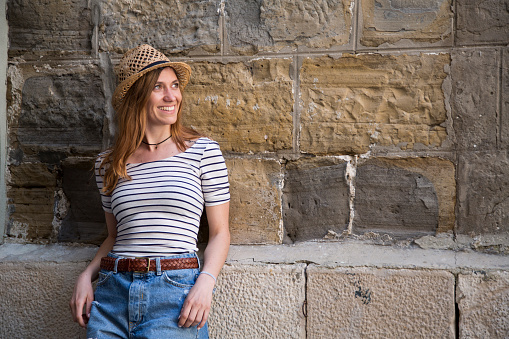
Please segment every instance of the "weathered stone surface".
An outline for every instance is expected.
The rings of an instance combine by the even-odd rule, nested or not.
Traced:
[[[104,106],[105,100],[102,89],[101,79],[94,75],[87,75],[74,74],[70,75],[31,77],[25,81],[22,93],[21,112],[15,126],[10,127],[11,133],[15,134],[22,150],[26,153],[35,151],[60,150],[68,151],[72,148],[82,151],[99,151],[102,146],[102,131],[105,114]]]
[[[509,148],[509,72],[502,71],[502,75],[501,98],[501,124],[500,128],[501,132],[501,136],[500,145],[505,148]],[[502,66],[502,70],[505,70],[509,68],[509,49],[504,49],[503,52]]]
[[[357,168],[356,185],[354,231],[359,232],[371,231],[387,233],[404,236],[410,236],[422,233],[434,233],[438,226],[439,204],[437,194],[432,182],[425,175],[397,167],[379,165],[375,162],[369,162]]]
[[[455,314],[454,293],[454,275],[443,271],[424,271],[357,268],[328,268],[310,265],[307,270],[307,334],[309,338],[366,338],[370,337],[385,338],[454,338],[454,318]]]
[[[453,15],[451,5],[451,0],[413,0],[409,1],[393,0],[382,0],[378,1],[362,0],[362,8],[363,30],[360,39],[361,44],[365,46],[375,47],[385,43],[395,43],[403,39],[409,39],[414,42],[421,44],[428,44],[443,40],[450,42],[452,22]]]
[[[104,212],[102,208],[100,196],[92,170],[94,165],[95,159],[67,159],[62,166],[62,195],[58,198],[65,201],[61,209],[57,211],[56,219],[60,224],[58,232],[58,242],[73,242],[90,243],[100,245],[107,235],[107,230],[105,222]]]
[[[259,51],[272,51],[287,47],[304,46],[312,48],[326,48],[348,44],[350,40],[350,27],[353,15],[351,1],[303,0],[284,1],[266,0],[251,1],[244,0],[226,3],[228,39],[234,51],[255,53]]]
[[[230,224],[231,244],[270,243],[281,243],[282,238],[281,221],[281,184],[282,178],[280,162],[273,160],[247,159],[232,159],[226,160],[231,187]]]
[[[456,34],[457,42],[462,45],[470,45],[486,43],[509,43],[509,11],[507,10],[509,3],[507,0],[490,1],[484,0],[458,0],[456,4],[457,13]]]
[[[85,330],[81,329],[72,319],[68,305],[76,278],[85,267],[85,263],[68,262],[59,264],[52,262],[32,262],[28,263],[12,262],[0,262],[0,283],[2,287],[0,291],[0,298],[2,302],[0,306],[0,338],[73,338],[82,339],[86,338]]]
[[[306,338],[305,319],[303,312],[303,306],[305,299],[305,265],[301,264],[293,265],[240,265],[226,265],[222,270],[218,280],[217,289],[215,293],[209,324],[210,337],[215,339],[242,338]]]
[[[431,55],[423,54],[419,56],[366,54],[367,55],[344,55],[337,59],[326,57],[304,59],[301,71],[301,132],[300,143],[302,151],[321,154],[326,153],[364,153],[374,146],[397,146],[403,149],[412,149],[418,145],[429,148],[440,147],[447,137],[447,132],[444,123],[447,119],[442,84],[447,74],[443,68],[449,64],[450,58],[448,54]]]
[[[370,160],[359,166],[356,172],[355,187],[355,204],[354,231],[368,231],[388,233],[403,236],[410,236],[414,234],[453,231],[455,224],[455,211],[456,193],[455,166],[451,161],[437,158],[423,158],[389,159],[379,158],[374,160]]]
[[[505,151],[467,152],[460,154],[458,168],[458,214],[457,233],[473,235],[488,234],[507,234],[509,230],[509,154]]]
[[[9,27],[10,52],[18,50],[27,51],[55,51],[59,53],[63,51],[89,51],[91,47],[90,37],[92,33],[92,29],[90,17],[90,11],[87,0],[56,1],[50,0],[33,1],[29,0],[8,0],[7,12]]]
[[[239,152],[254,152],[273,151],[292,148],[292,136],[293,132],[292,115],[294,101],[293,96],[293,83],[290,77],[291,59],[266,59],[264,60],[255,60],[246,64],[240,63],[219,64],[215,63],[192,63],[193,77],[184,94],[185,98],[185,120],[191,125],[209,135],[220,143],[223,150]]]
[[[52,224],[53,218],[54,199],[57,181],[57,174],[55,170],[50,168],[44,164],[36,163],[27,163],[17,166],[9,166],[10,180],[8,184],[8,190],[7,194],[8,200],[9,219],[6,233],[8,237],[20,239],[27,241],[47,240],[52,236],[53,230]]]
[[[210,52],[218,52],[220,47],[219,12],[220,0],[203,0],[193,1],[189,0],[151,1],[114,0],[116,1],[101,1],[101,23],[98,36],[100,49],[122,53],[142,43],[147,43],[165,53],[173,53],[188,50],[199,46]]]
[[[452,101],[453,121],[458,149],[479,150],[495,148],[499,137],[497,106],[497,94],[499,67],[499,53],[494,49],[484,49],[482,50],[460,50],[453,53],[451,65],[452,89]]]
[[[346,163],[342,161],[324,160],[319,160],[309,161],[298,161],[288,166],[285,176],[285,185],[283,191],[283,215],[285,234],[291,241],[301,241],[313,239],[322,239],[330,231],[340,233],[346,229],[348,225],[350,212],[349,207],[349,187],[345,177]]]
[[[459,338],[506,338],[509,331],[509,272],[499,271],[495,272],[475,272],[471,274],[458,274],[457,296],[457,300],[459,311]]]

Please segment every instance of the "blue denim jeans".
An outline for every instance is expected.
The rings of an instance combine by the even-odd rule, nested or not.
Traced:
[[[207,324],[199,331],[196,326],[187,328],[178,328],[178,318],[185,299],[198,276],[200,269],[184,269],[180,270],[159,271],[146,273],[128,272],[100,271],[89,321],[87,325],[87,338],[107,339],[105,338],[137,338],[155,339],[164,338],[201,339],[208,338]],[[164,258],[179,258],[196,257],[196,253],[188,253]],[[156,264],[160,269],[159,260],[155,258]],[[109,253],[110,257],[119,258],[116,255]]]

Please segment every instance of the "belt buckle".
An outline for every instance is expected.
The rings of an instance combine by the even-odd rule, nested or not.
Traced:
[[[147,266],[146,270],[135,270],[132,272],[137,273],[149,273],[150,269],[151,258],[143,257],[135,257],[135,259],[141,259],[146,260],[147,264]]]

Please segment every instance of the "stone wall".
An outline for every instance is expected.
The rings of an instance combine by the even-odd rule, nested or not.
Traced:
[[[111,95],[116,85],[113,67],[127,49],[146,42],[168,54],[172,60],[189,62],[194,73],[185,93],[185,122],[219,142],[227,160],[232,192],[230,227],[233,247],[219,284],[211,330],[213,338],[260,337],[274,338],[369,337],[502,337],[509,332],[509,258],[509,94],[509,16],[507,0],[308,0],[198,0],[143,1],[117,0],[7,0],[7,16],[9,41],[7,79],[6,185],[7,213],[1,265],[12,271],[12,252],[26,245],[47,252],[88,248],[101,242],[105,235],[104,218],[91,170],[95,155],[111,144],[115,129]],[[62,271],[74,262],[84,265],[93,251],[72,260],[39,259],[32,249],[24,258],[37,264],[23,263],[24,278],[3,277],[3,284],[25,284],[46,269]],[[401,255],[383,263],[358,249],[378,250],[382,246]],[[477,263],[458,262],[457,257],[443,267],[440,258],[468,252]],[[429,263],[407,263],[405,257],[417,253],[433,257]],[[52,287],[43,283],[39,294],[53,293]],[[251,259],[237,259],[243,251],[253,253]],[[367,259],[359,263],[346,249]],[[481,312],[485,300],[498,300]],[[69,292],[68,277],[59,281]],[[11,308],[21,307],[18,299],[13,299]],[[304,255],[292,252],[305,247]],[[244,323],[254,331],[245,333]]]

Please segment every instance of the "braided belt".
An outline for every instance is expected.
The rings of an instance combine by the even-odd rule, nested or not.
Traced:
[[[156,271],[156,260],[149,258],[137,258],[133,259],[118,259],[117,271],[124,272],[137,272],[145,273],[151,271]],[[184,269],[199,268],[198,259],[196,258],[177,258],[173,259],[160,259],[161,270],[175,270]],[[101,260],[100,268],[105,270],[114,271],[116,258],[110,257],[103,257]]]

